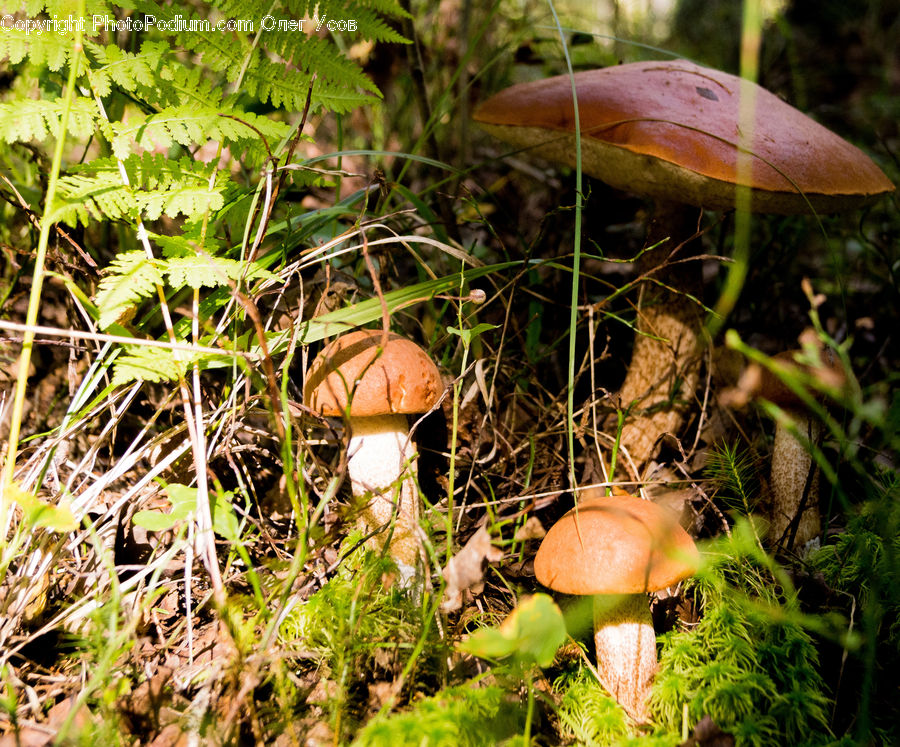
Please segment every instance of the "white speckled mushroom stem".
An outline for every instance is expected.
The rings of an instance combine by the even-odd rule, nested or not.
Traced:
[[[802,444],[784,425],[778,424],[776,428],[772,457],[770,484],[772,495],[770,536],[773,542],[800,548],[821,532],[821,520],[818,504],[818,472],[806,445]],[[794,414],[800,434],[805,434],[813,444],[818,440],[820,426],[817,421]],[[793,542],[789,543],[791,531],[790,526],[799,512],[801,512]]]
[[[655,454],[657,441],[665,432],[679,436],[679,429],[699,384],[699,357],[702,321],[698,305],[683,294],[699,295],[701,274],[700,263],[695,261],[666,267],[654,273],[652,277],[679,292],[672,292],[649,281],[642,288],[636,327],[637,333],[629,367],[619,393],[619,399],[623,409],[634,403],[622,431],[621,443],[636,465],[642,465]],[[637,262],[641,274],[664,263],[670,253],[696,231],[699,211],[681,204],[661,202],[657,206],[647,239],[648,247],[667,239],[659,248],[648,251]],[[692,255],[689,246],[677,251],[674,259],[683,259]]]
[[[601,683],[632,718],[641,723],[649,720],[647,701],[654,676],[657,670],[656,638],[649,606],[649,600],[645,594],[631,594],[616,598],[604,595],[594,596],[594,636],[597,660],[597,667]]]
[[[352,417],[350,423],[352,433],[348,449],[348,468],[353,494],[358,497],[369,496],[369,502],[360,514],[359,520],[366,532],[381,529],[369,545],[378,550],[383,548],[395,511],[396,517],[387,552],[400,566],[401,574],[408,574],[417,566],[420,555],[420,542],[416,534],[418,525],[418,493],[413,475],[415,471],[415,450],[409,439],[406,415],[384,415],[386,416]]]

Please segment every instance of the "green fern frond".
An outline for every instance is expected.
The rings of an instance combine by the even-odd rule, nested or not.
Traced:
[[[258,64],[249,70],[245,79],[247,91],[262,101],[268,100],[272,106],[289,110],[303,110],[312,78],[311,74],[287,69],[282,65],[262,60]],[[363,93],[348,86],[329,82],[327,79],[317,77],[313,85],[313,91],[311,99],[313,110],[324,108],[337,113],[346,113],[358,107],[373,103],[374,97],[373,92]],[[328,65],[324,59],[317,59],[316,64]],[[375,88],[367,78],[365,88]]]
[[[240,45],[229,42],[225,35],[196,33],[185,37],[185,47],[202,55],[204,63],[217,72],[221,72],[229,82],[235,82],[242,73],[242,93],[264,102],[269,102],[273,107],[296,111],[304,108],[313,72],[317,75],[313,89],[312,106],[314,110],[324,107],[340,114],[372,101],[377,90],[369,78],[356,66],[344,59],[333,45],[316,37],[304,45],[304,52],[296,55],[305,69],[297,69],[282,62],[274,62],[262,57],[257,49],[250,53],[250,62],[245,64]]]
[[[185,225],[185,232],[179,235],[169,236],[148,232],[149,237],[153,243],[161,248],[164,256],[168,258],[195,257],[201,250],[199,241],[193,230],[193,225]],[[202,249],[202,253],[218,256],[221,251],[223,244],[212,236],[206,236]]]
[[[157,78],[156,73],[165,57],[170,51],[169,45],[163,42],[143,42],[139,53],[130,53],[114,45],[103,46],[86,40],[85,45],[98,64],[90,69],[89,75],[95,91],[101,97],[109,96],[113,84],[126,91],[133,92],[140,86],[153,88]]]
[[[137,303],[155,292],[155,288],[164,281],[157,262],[149,260],[144,252],[136,250],[119,254],[107,269],[109,273],[101,280],[95,301],[100,313],[99,325],[104,329],[121,317],[126,311]]]
[[[179,288],[187,286],[194,288],[228,285],[229,281],[235,282],[242,277],[248,279],[275,278],[274,274],[256,265],[247,269],[246,264],[236,260],[205,255],[193,257],[177,257],[164,261],[163,268],[169,279],[169,283],[172,287]]]
[[[143,251],[135,250],[119,254],[107,269],[107,273],[101,281],[95,302],[100,314],[99,325],[105,329],[142,300],[154,296],[156,287],[165,283],[174,289],[228,286],[240,280],[274,279],[274,275],[256,262],[249,266],[237,260],[212,256],[205,252],[198,254],[195,245],[184,237],[159,237],[151,234],[151,238],[161,245],[167,258],[149,260]],[[216,248],[214,244],[205,247],[209,250]]]
[[[184,376],[191,361],[183,351],[177,357],[173,350],[140,346],[125,346],[125,352],[116,359],[112,380],[113,387],[125,385],[137,380],[149,382],[177,381]]]
[[[72,0],[29,0],[10,10],[23,10],[20,20],[43,24],[42,30],[34,27],[28,30],[7,26],[0,33],[0,63],[8,59],[9,63],[15,65],[28,58],[31,64],[38,69],[45,67],[53,71],[58,71],[68,64],[73,47],[74,29],[54,24],[57,19],[64,21],[78,16],[78,4]],[[91,19],[95,16],[106,17],[112,15],[111,5],[105,0],[86,0],[82,16],[85,20],[85,36],[92,32]]]
[[[203,66],[187,67],[176,59],[169,64],[162,66],[153,88],[143,88],[138,92],[148,104],[160,109],[172,106],[187,105],[218,107],[221,103],[224,93],[220,85]]]
[[[59,190],[61,204],[52,218],[75,226],[79,222],[87,224],[90,219],[101,220],[134,219],[140,215],[149,220],[156,220],[163,214],[176,219],[180,213],[191,219],[200,217],[208,210],[219,210],[224,203],[224,191],[227,185],[227,175],[218,173],[212,190],[208,184],[213,167],[184,158],[175,162],[160,154],[143,153],[143,156],[132,156],[122,161],[129,179],[129,186],[123,185],[118,161],[111,159],[98,159],[81,167],[75,167],[70,174],[60,179]]]
[[[130,155],[133,142],[146,151],[155,148],[166,150],[176,142],[187,148],[212,140],[227,143],[239,143],[248,148],[262,136],[267,140],[272,148],[289,133],[290,127],[286,124],[247,112],[237,111],[222,113],[217,107],[186,104],[176,107],[171,107],[145,118],[139,116],[133,117],[126,123],[113,123],[113,150],[118,158],[126,158]]]
[[[379,16],[398,18],[411,18],[410,14],[398,3],[393,0],[329,0],[325,2],[311,2],[307,0],[289,0],[287,4],[290,10],[300,17],[314,18],[319,22],[330,20],[352,20],[356,22],[357,32],[361,38],[377,41],[408,43],[408,40],[385,23]]]
[[[5,28],[0,35],[0,62],[6,60],[12,65],[17,65],[27,58],[33,66],[40,68],[45,67],[55,72],[60,70],[68,63],[73,45],[70,37],[48,31],[39,34],[14,28]],[[35,17],[29,14],[29,20]]]
[[[125,345],[123,353],[115,360],[112,381],[114,387],[137,381],[153,382],[176,381],[185,376],[189,368],[198,365],[202,370],[212,368],[230,367],[237,361],[241,364],[241,358],[236,359],[226,351],[220,353],[192,353],[186,350],[174,351],[166,348],[134,345]]]
[[[377,88],[355,63],[340,55],[336,47],[327,39],[319,37],[298,37],[296,33],[273,31],[267,34],[266,40],[273,45],[272,49],[286,59],[291,60],[291,65],[308,77],[314,70],[324,86],[338,88],[361,89],[370,93],[377,93]],[[304,39],[303,43],[298,43],[297,39]],[[282,68],[281,64],[269,63]],[[259,72],[266,72],[262,66]]]
[[[241,93],[277,107],[295,111],[303,109],[313,74],[317,76],[311,101],[313,109],[325,107],[338,112],[345,112],[364,103],[371,103],[379,94],[373,83],[356,64],[348,60],[331,40],[305,32],[292,32],[275,29],[262,31],[265,35],[265,52],[279,55],[281,59],[274,61],[267,57],[243,35],[236,32],[189,30],[170,33],[178,45],[200,56],[206,68],[222,75],[230,83],[241,82]],[[339,3],[300,4],[296,7],[281,8],[270,3],[258,3],[249,0],[243,3],[224,2],[215,4],[226,14],[241,18],[285,17],[312,21],[314,12],[323,17],[356,21],[361,38],[403,41],[367,4]],[[160,6],[150,0],[135,0],[134,7],[140,11],[170,21],[177,15],[186,20],[207,20],[186,18],[183,9]],[[404,13],[396,4],[382,3],[383,13],[398,16]],[[358,10],[359,20],[353,15]]]
[[[54,100],[18,100],[14,103],[0,104],[0,139],[7,143],[20,142],[43,141],[49,136],[58,137],[60,120],[65,103],[63,99],[59,98]],[[99,112],[93,99],[82,97],[75,97],[71,104],[67,129],[68,134],[80,139],[87,139],[94,131]]]

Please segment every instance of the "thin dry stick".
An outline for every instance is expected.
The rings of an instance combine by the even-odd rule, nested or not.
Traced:
[[[382,313],[382,326],[384,335],[383,344],[387,342],[387,336],[389,332],[390,314],[388,306],[383,294],[380,282],[375,268],[368,251],[368,240],[365,232],[362,232],[362,245],[361,249],[367,269],[373,282],[373,287],[380,302]]]
[[[38,325],[30,325],[0,320],[0,329],[21,332],[31,331],[35,336],[40,335],[55,337],[62,337],[106,343],[151,347],[185,352],[193,354],[215,354],[220,355],[224,352],[242,357],[251,362],[256,361],[256,356],[250,353],[177,342],[170,342],[145,338],[135,338],[124,336],[70,329],[62,329]]]
[[[265,326],[256,304],[238,289],[236,285],[232,284],[232,295],[242,306],[250,318],[258,339],[261,353],[261,359],[266,380],[267,394],[272,410],[274,423],[278,437],[282,442],[286,438],[280,394],[274,364],[268,349],[266,338]]]
[[[254,261],[267,230],[275,203],[287,177],[288,170],[282,170],[279,179],[273,188],[271,182],[271,164],[267,169],[266,175],[267,183],[267,195],[264,204],[264,213],[252,248],[247,258],[247,266]],[[289,164],[298,143],[302,136],[302,132],[307,120],[310,108],[313,89],[317,75],[314,73],[309,83],[305,105],[297,131],[286,155],[285,165]],[[251,227],[259,213],[259,205],[251,221]]]

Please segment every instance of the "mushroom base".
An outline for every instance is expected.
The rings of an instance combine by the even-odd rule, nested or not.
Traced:
[[[652,622],[648,599],[645,594],[630,594],[618,598],[602,595],[594,596],[594,637],[597,660],[597,668],[602,685],[635,721],[642,723],[649,721],[647,700],[657,668],[656,637]]]
[[[405,414],[351,418],[352,433],[348,449],[348,470],[354,497],[368,497],[368,503],[359,514],[359,522],[363,531],[376,533],[369,543],[374,550],[382,550],[387,542],[389,555],[401,566],[414,567],[418,564],[421,546],[418,536],[418,494],[414,478],[415,466],[415,450],[408,433],[407,419]]]
[[[801,547],[821,533],[821,518],[818,505],[819,491],[818,471],[806,446],[795,438],[785,427],[777,425],[775,435],[770,481],[772,500],[770,516],[771,523],[769,533],[772,542],[787,547]],[[818,423],[802,417],[798,421],[799,432],[804,433],[814,444],[818,437]],[[792,526],[796,521],[796,532]]]

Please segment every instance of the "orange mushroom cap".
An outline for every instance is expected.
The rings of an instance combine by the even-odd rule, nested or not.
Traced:
[[[343,415],[350,400],[350,417],[358,417],[395,414],[413,414],[427,412],[435,405],[443,389],[439,371],[426,352],[413,342],[393,333],[388,333],[385,345],[383,332],[379,330],[357,330],[337,338],[324,348],[310,366],[304,391],[304,401],[309,408],[324,415],[337,416]]]
[[[629,496],[606,496],[585,500],[551,527],[541,544],[534,561],[535,576],[542,585],[562,593],[583,595],[606,594],[636,594],[666,588],[694,574],[699,564],[699,554],[693,541],[671,512],[652,502]]]
[[[666,199],[712,209],[733,209],[737,172],[741,97],[751,90],[755,114],[751,145],[752,173],[745,185],[752,188],[752,209],[761,212],[787,213],[832,212],[854,209],[895,189],[893,184],[866,154],[763,88],[725,73],[682,60],[634,63],[575,74],[582,135],[582,161],[585,172],[617,188],[649,197]],[[574,117],[571,79],[566,75],[512,86],[482,103],[473,118],[498,138],[558,162],[575,166]]]

